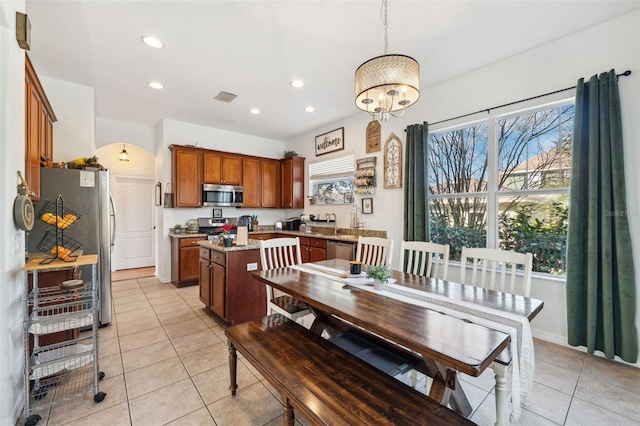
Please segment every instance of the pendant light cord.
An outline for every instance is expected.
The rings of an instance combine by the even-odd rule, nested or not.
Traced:
[[[383,22],[384,32],[384,55],[387,55],[388,51],[388,38],[387,31],[388,27],[387,14],[387,0],[383,0],[382,8],[381,13]]]

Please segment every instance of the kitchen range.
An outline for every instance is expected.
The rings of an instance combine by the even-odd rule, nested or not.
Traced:
[[[207,217],[203,218],[197,218],[198,232],[207,235],[207,240],[213,240],[217,239],[218,235],[222,233],[221,227],[226,224],[234,225],[238,226],[238,218],[218,218]],[[234,227],[230,232],[231,238],[235,239],[237,235],[237,229]]]

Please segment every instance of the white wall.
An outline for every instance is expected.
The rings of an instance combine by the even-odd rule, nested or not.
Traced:
[[[167,183],[171,183],[171,152],[168,147],[173,144],[180,145],[197,145],[198,147],[270,158],[281,158],[284,150],[284,143],[280,141],[243,134],[177,121],[165,119],[156,126],[158,145],[158,155],[156,161],[156,179],[162,182],[163,192]],[[157,251],[158,255],[157,272],[158,278],[163,282],[170,282],[170,243],[168,235],[168,229],[178,223],[184,224],[189,219],[212,216],[212,208],[188,208],[166,209],[158,206],[158,220]],[[272,225],[286,216],[296,216],[300,214],[299,210],[223,208],[223,217],[235,217],[248,214],[258,214],[260,223]]]
[[[13,426],[17,420],[23,405],[23,367],[22,312],[21,297],[23,289],[23,276],[20,269],[24,264],[24,232],[16,228],[13,218],[13,206],[18,182],[17,171],[24,173],[24,143],[25,137],[24,106],[24,51],[19,48],[15,36],[15,11],[25,12],[25,1],[1,1],[0,7],[0,203],[3,207],[0,212],[0,283],[0,426]],[[17,250],[14,244],[17,237]]]
[[[95,115],[94,100],[94,90],[90,87],[48,77],[37,74],[58,121],[53,123],[54,147],[52,161],[57,162],[66,162],[81,157],[90,157],[94,155],[96,148],[95,144],[94,119]]]
[[[618,74],[628,69],[634,73],[619,80],[622,110],[627,198],[636,272],[636,289],[640,279],[640,172],[637,166],[640,162],[640,149],[637,143],[640,136],[640,65],[640,11],[637,10],[604,23],[503,60],[435,86],[422,89],[420,101],[408,110],[403,117],[390,119],[382,125],[382,143],[392,131],[404,142],[406,138],[404,131],[407,125],[428,121],[433,122],[572,86],[582,77],[588,78],[595,74],[615,68]],[[536,336],[561,344],[567,344],[565,291],[563,282],[533,278],[531,296],[544,300],[545,308],[531,324]],[[295,150],[310,161],[314,161],[313,142],[315,136],[339,127],[345,127],[345,151],[354,150],[358,159],[370,155],[365,153],[365,131],[369,118],[365,113],[358,113],[352,117],[286,142],[285,148]],[[402,239],[402,189],[385,190],[379,185],[373,198],[374,214],[366,217],[368,228],[388,229],[388,236],[398,242]],[[349,215],[346,207],[334,207],[341,227],[347,226]],[[306,205],[305,213],[324,213],[323,207]],[[636,311],[640,313],[640,291],[637,290],[638,304]],[[511,107],[512,111],[532,104],[530,103]],[[640,315],[636,315],[636,328],[640,329]],[[484,113],[466,120],[478,119],[488,114]],[[383,153],[376,153],[380,165]],[[397,243],[394,257],[397,263],[398,253]],[[382,174],[382,168],[379,164],[377,171]],[[506,113],[507,108],[495,112]]]
[[[99,148],[112,144],[134,144],[142,148],[155,155],[156,149],[155,130],[154,126],[149,126],[101,117],[95,117],[95,123],[96,145]]]

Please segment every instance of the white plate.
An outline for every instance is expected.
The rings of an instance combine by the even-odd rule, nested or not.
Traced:
[[[396,282],[398,280],[391,278],[389,278],[387,282],[387,284],[392,284]]]

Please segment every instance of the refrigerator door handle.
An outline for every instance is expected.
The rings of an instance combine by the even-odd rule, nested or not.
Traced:
[[[110,211],[111,209],[110,215],[112,222],[112,226],[111,228],[112,232],[110,244],[110,249],[112,253],[115,244],[116,232],[116,214],[115,203],[112,195],[110,192],[109,196],[110,204]]]

